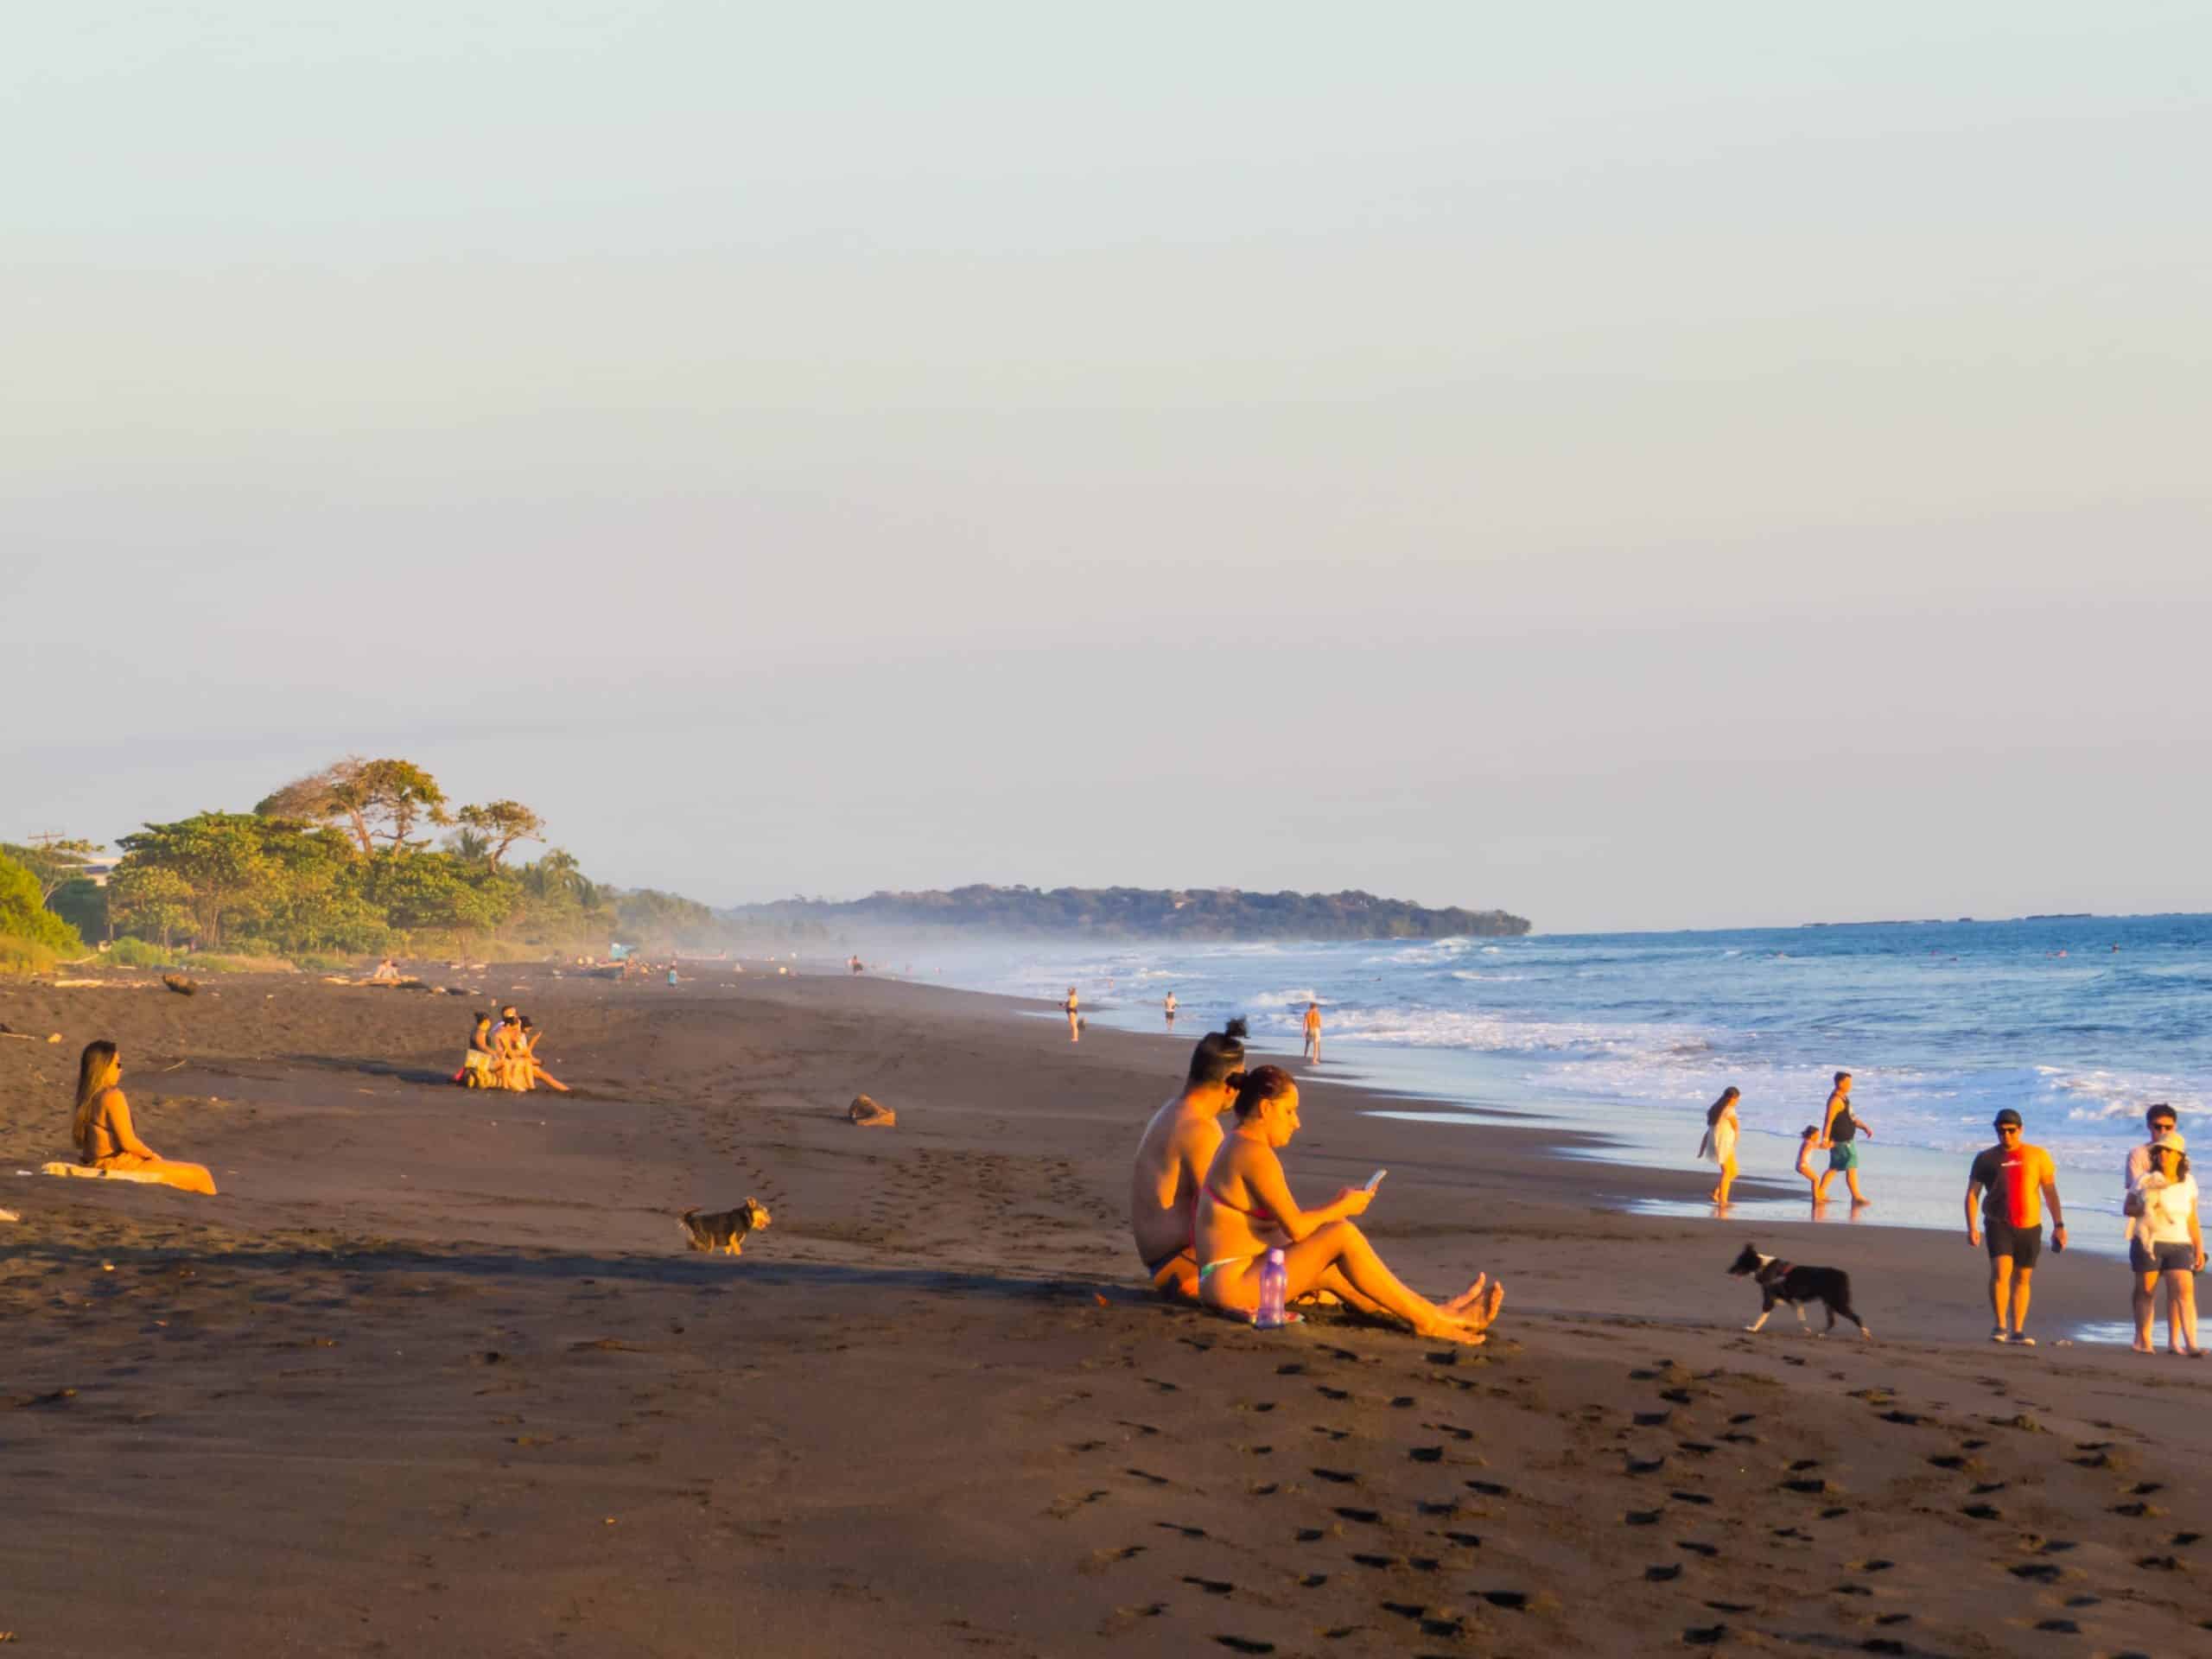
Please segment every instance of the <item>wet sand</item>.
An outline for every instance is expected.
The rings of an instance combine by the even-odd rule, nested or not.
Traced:
[[[1487,1268],[1513,1296],[1491,1345],[1459,1352],[1336,1317],[1270,1335],[1157,1301],[1141,1289],[1122,1215],[1129,1147],[1198,1035],[1085,1034],[1007,1001],[842,976],[619,983],[495,967],[465,999],[238,976],[203,989],[0,988],[0,1022],[63,1043],[0,1041],[0,1626],[32,1654],[777,1655],[1163,1652],[1314,1655],[1832,1650],[1919,1654],[2177,1654],[2212,1646],[2206,1366],[2053,1342],[2075,1321],[2125,1317],[2125,1275],[2108,1259],[2045,1255],[2029,1351],[1987,1344],[1980,1254],[1924,1230],[1759,1225],[1761,1248],[1848,1267],[1878,1343],[1802,1338],[1786,1313],[1749,1338],[1757,1294],[1722,1274],[1745,1228],[1620,1213],[1631,1198],[1696,1196],[1710,1178],[1560,1160],[1557,1132],[1498,1124],[1450,1135],[1358,1114],[1366,1098],[1317,1084],[1287,1165],[1309,1198],[1389,1166],[1369,1230],[1409,1280],[1439,1292]],[[76,1051],[95,1035],[118,1040],[142,1135],[164,1153],[210,1164],[221,1197],[13,1175],[61,1152]],[[471,1007],[513,1000],[550,1029],[543,1052],[576,1096],[474,1094],[448,1087]],[[775,1216],[737,1261],[688,1253],[672,1217],[753,1195]],[[842,1121],[862,1090],[899,1113],[891,1131]]]

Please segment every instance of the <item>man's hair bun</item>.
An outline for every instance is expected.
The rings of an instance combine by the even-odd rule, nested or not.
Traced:
[[[1241,1041],[1249,1036],[1249,1021],[1245,1016],[1238,1015],[1229,1020],[1224,1029],[1224,1035]]]

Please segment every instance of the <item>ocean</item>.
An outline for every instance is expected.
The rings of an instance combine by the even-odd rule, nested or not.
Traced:
[[[1789,1198],[1747,1197],[1733,1211],[1807,1217],[1802,1183],[1790,1174],[1801,1129],[1818,1122],[1833,1071],[1853,1072],[1855,1111],[1874,1128],[1860,1175],[1873,1206],[1865,1218],[1910,1225],[1958,1226],[1967,1159],[1993,1140],[1989,1121],[2000,1106],[2020,1110],[2031,1140],[2054,1153],[2069,1211],[2111,1214],[2116,1249],[2120,1167],[2152,1101],[2171,1103],[2189,1135],[2212,1095],[2212,916],[2174,915],[1911,922],[1639,934],[1539,935],[1516,939],[1161,946],[1127,941],[917,947],[914,976],[968,988],[1058,999],[1073,983],[1091,1021],[1136,1030],[1162,1029],[1161,999],[1178,995],[1178,1033],[1194,1039],[1236,1012],[1250,1019],[1256,1049],[1295,1055],[1306,1001],[1323,1005],[1325,1069],[1402,1097],[1376,1107],[1433,1120],[1440,1134],[1499,1110],[1605,1133],[1611,1143],[1594,1156],[1695,1168],[1704,1108],[1729,1084],[1742,1090],[1743,1173],[1787,1180]],[[1848,1203],[1837,1202],[1817,1218],[1850,1220]]]

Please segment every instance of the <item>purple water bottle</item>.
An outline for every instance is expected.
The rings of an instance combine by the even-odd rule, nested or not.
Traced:
[[[1255,1327],[1262,1329],[1278,1328],[1290,1322],[1286,1312],[1287,1270],[1283,1250],[1279,1248],[1271,1248],[1267,1253],[1262,1271],[1259,1304],[1253,1319]]]

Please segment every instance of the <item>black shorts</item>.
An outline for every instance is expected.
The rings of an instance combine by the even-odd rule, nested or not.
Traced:
[[[2164,1243],[2148,1245],[2139,1238],[2130,1241],[2130,1265],[2135,1272],[2144,1274],[2169,1271],[2195,1272],[2196,1251],[2187,1241]]]
[[[2040,1224],[2032,1228],[2017,1229],[2003,1219],[1985,1217],[1986,1248],[1992,1262],[2008,1257],[2018,1268],[2031,1269],[2038,1263],[2044,1236]]]

